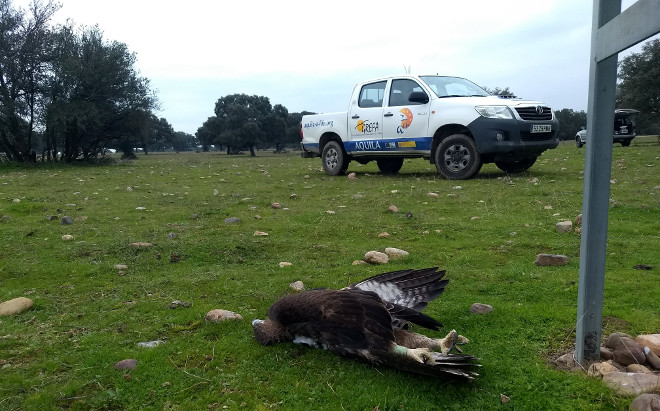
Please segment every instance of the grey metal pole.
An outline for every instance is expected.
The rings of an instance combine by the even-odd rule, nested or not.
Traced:
[[[596,59],[596,39],[598,29],[621,13],[621,0],[594,0],[591,61],[590,70],[587,130],[587,139],[585,165],[580,260],[576,337],[576,360],[581,363],[585,361],[600,359],[600,344],[602,329],[602,319],[605,273],[605,267],[612,153],[614,112],[615,108],[615,91],[617,75],[617,53],[599,62]]]

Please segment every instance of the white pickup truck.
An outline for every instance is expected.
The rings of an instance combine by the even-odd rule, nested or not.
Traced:
[[[545,150],[558,147],[558,124],[550,107],[540,102],[494,96],[464,78],[431,75],[427,76],[404,75],[382,78],[357,84],[353,91],[347,112],[312,115],[302,117],[302,157],[321,157],[324,170],[328,175],[345,174],[351,160],[364,164],[375,159],[381,173],[396,173],[401,169],[404,158],[421,157],[436,165],[438,172],[448,179],[468,179],[475,175],[484,163],[494,162],[500,169],[508,173],[518,173],[527,170]]]

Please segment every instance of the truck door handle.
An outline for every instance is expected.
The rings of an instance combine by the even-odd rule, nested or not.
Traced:
[[[352,119],[358,119],[359,117],[359,115],[355,114],[357,115],[352,116]]]
[[[393,116],[393,113],[388,113],[384,114],[384,117],[389,117]]]

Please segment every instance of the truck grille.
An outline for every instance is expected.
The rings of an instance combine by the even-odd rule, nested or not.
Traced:
[[[550,107],[544,106],[533,106],[531,107],[519,107],[515,108],[515,109],[523,120],[537,121],[544,120],[552,120],[552,112]],[[539,110],[541,112],[539,115]]]

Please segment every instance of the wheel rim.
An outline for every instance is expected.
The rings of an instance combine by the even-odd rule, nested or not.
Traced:
[[[331,147],[326,151],[325,160],[326,165],[328,169],[334,170],[338,165],[338,159],[339,155],[337,150],[336,149]]]
[[[471,161],[471,155],[469,149],[465,146],[461,144],[454,144],[446,149],[444,153],[444,163],[449,170],[453,172],[459,172],[468,167]]]

